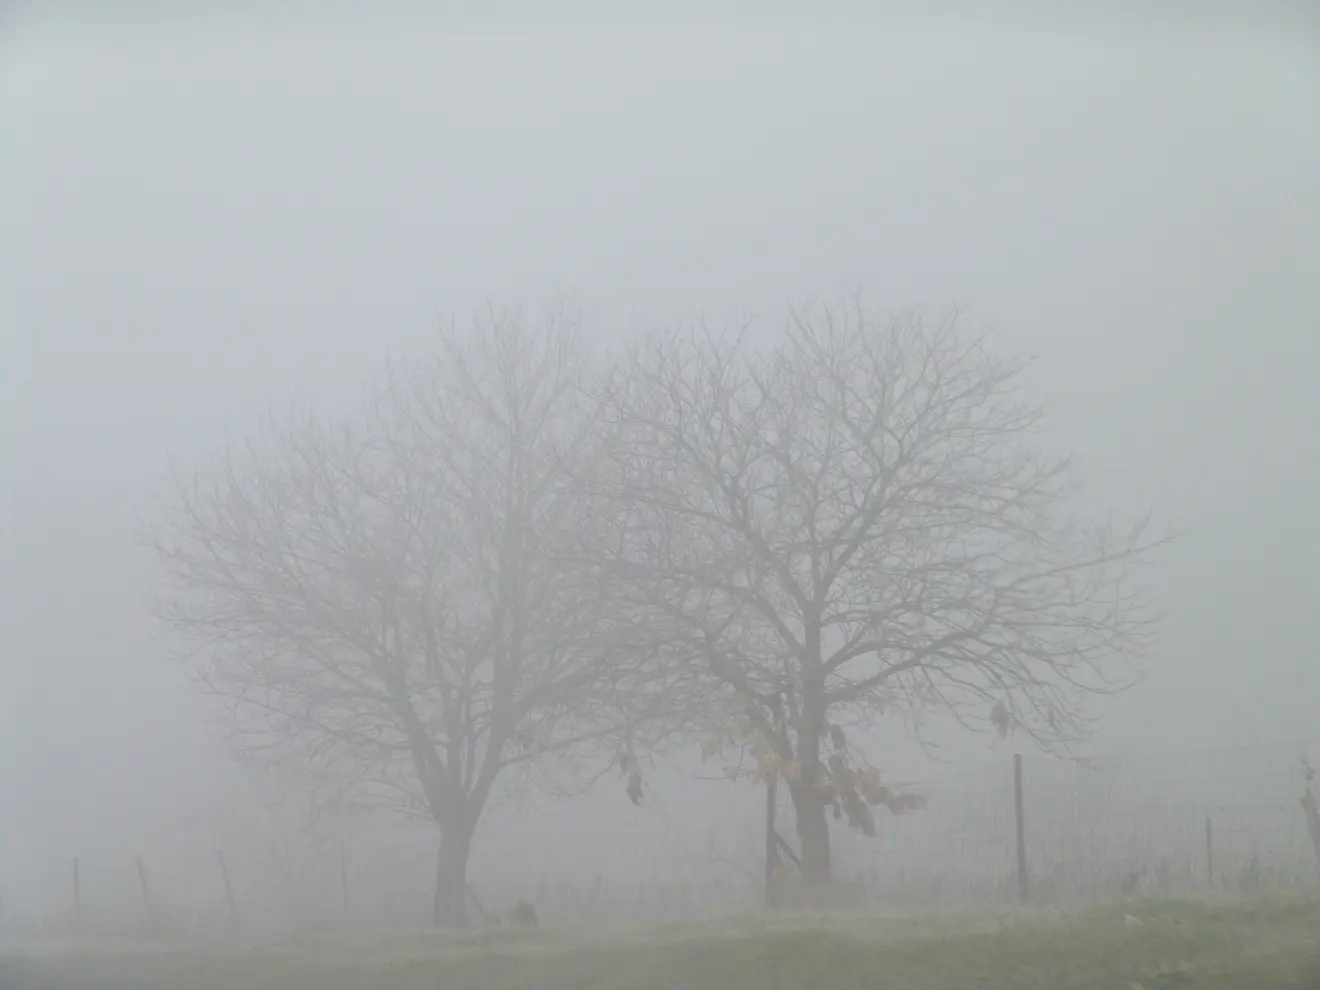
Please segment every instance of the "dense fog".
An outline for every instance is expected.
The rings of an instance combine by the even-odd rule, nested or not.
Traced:
[[[88,907],[131,915],[141,902],[134,857],[142,856],[161,899],[224,915],[216,849],[226,854],[244,911],[270,900],[271,876],[304,870],[307,911],[342,897],[350,873],[355,905],[399,895],[404,920],[426,920],[436,832],[383,815],[321,820],[309,834],[293,797],[234,764],[195,679],[150,608],[162,567],[141,539],[170,475],[209,469],[226,441],[261,435],[263,416],[295,406],[332,417],[355,411],[392,358],[429,352],[441,325],[467,326],[486,306],[521,304],[530,324],[551,304],[576,306],[590,349],[612,354],[647,329],[751,322],[768,341],[788,323],[789,307],[861,299],[870,312],[917,306],[935,322],[955,307],[999,354],[1036,356],[1023,385],[1050,410],[1044,447],[1075,455],[1082,513],[1141,517],[1175,533],[1142,575],[1165,614],[1135,688],[1097,703],[1098,727],[1078,753],[1131,761],[1123,792],[1145,801],[1229,766],[1207,789],[1270,778],[1259,799],[1239,791],[1209,804],[1296,807],[1306,742],[1320,737],[1320,640],[1315,633],[1320,335],[1320,43],[1313,19],[1066,20],[849,17],[449,18],[414,15],[94,14],[32,4],[0,21],[5,359],[4,640],[0,653],[0,895],[8,918],[48,918],[69,910],[73,857]],[[599,874],[621,904],[642,885],[758,878],[764,792],[675,743],[646,760],[646,799],[635,804],[615,772],[562,799],[514,779],[495,793],[475,837],[470,878],[497,910],[568,884],[586,897]],[[1025,736],[968,732],[937,712],[923,726],[927,751],[900,718],[876,717],[862,747],[883,773],[917,791],[1010,794],[1006,760],[1018,751],[1041,780],[1058,770]],[[902,869],[892,830],[920,830],[917,810],[900,821],[880,814],[874,840],[834,825],[836,870]],[[980,812],[947,813],[940,834],[974,833]],[[1258,841],[1301,842],[1291,818]],[[1135,830],[1124,824],[1114,857],[1132,855]],[[1242,838],[1243,863],[1260,843]]]

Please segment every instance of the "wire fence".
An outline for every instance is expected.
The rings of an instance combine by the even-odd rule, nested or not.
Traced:
[[[936,783],[926,791],[926,810],[888,820],[875,839],[846,842],[871,898],[916,902],[1031,900],[1044,903],[1101,901],[1137,895],[1314,890],[1320,877],[1320,852],[1310,831],[1303,799],[1308,789],[1307,765],[1317,744],[1308,743],[1069,762],[1040,758],[1022,759],[1018,787],[1013,759]],[[1021,795],[1022,856],[1018,851],[1018,791]]]
[[[1308,760],[1320,755],[1320,741],[1287,745],[1071,762],[1042,758],[1014,758],[923,786],[924,809],[878,818],[876,836],[866,838],[836,825],[833,854],[835,872],[853,907],[874,909],[956,904],[1097,902],[1135,896],[1291,892],[1320,889],[1320,819],[1307,820]],[[0,925],[11,934],[70,934],[276,937],[294,933],[417,929],[430,923],[436,850],[434,836],[411,834],[377,842],[320,836],[263,849],[213,849],[182,843],[173,853],[74,856],[32,872],[19,898],[0,881]],[[494,921],[519,899],[532,903],[542,924],[595,924],[743,913],[764,905],[764,829],[750,798],[747,818],[668,848],[640,848],[625,835],[595,842],[591,862],[524,845],[517,856],[496,850],[472,865],[473,920]],[[628,874],[619,865],[649,858],[650,870]]]

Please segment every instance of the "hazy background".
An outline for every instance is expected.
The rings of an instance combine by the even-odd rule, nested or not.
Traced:
[[[1314,19],[1241,15],[1178,21],[886,19],[472,19],[287,12],[279,22],[235,13],[196,20],[61,7],[41,18],[32,5],[0,18],[0,320],[4,345],[3,642],[0,646],[0,870],[193,840],[222,843],[251,805],[201,719],[184,671],[169,667],[145,606],[154,572],[131,536],[171,456],[193,466],[273,403],[347,404],[388,351],[422,345],[438,319],[483,302],[570,296],[610,338],[695,315],[781,317],[784,305],[861,288],[872,306],[962,303],[1007,346],[1039,352],[1061,444],[1075,450],[1093,509],[1155,512],[1185,533],[1157,571],[1171,615],[1144,686],[1110,705],[1095,752],[1132,752],[1287,741],[1320,735],[1319,551],[1320,547],[1320,39]],[[568,848],[604,856],[731,808],[756,811],[751,791],[672,779],[639,811],[615,788],[510,824],[491,809],[492,842],[543,826],[561,843],[584,822],[600,831]],[[941,772],[895,731],[878,731],[874,759],[911,777]],[[1012,748],[944,733],[953,767],[979,766]]]

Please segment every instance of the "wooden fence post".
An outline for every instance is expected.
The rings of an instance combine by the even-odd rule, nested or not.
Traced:
[[[341,840],[339,844],[339,862],[341,886],[343,925],[347,930],[350,920],[349,889],[345,843]]]
[[[1207,815],[1205,819],[1204,834],[1207,880],[1209,889],[1213,890],[1215,882],[1212,821],[1211,816]]]
[[[238,918],[236,904],[226,860],[222,850],[216,850],[216,855],[223,882],[227,902],[229,926],[231,933],[238,929]]]
[[[777,903],[775,886],[776,886],[779,857],[775,819],[777,800],[777,774],[770,774],[766,784],[765,889],[765,904],[767,909],[773,910]]]
[[[1029,878],[1027,864],[1023,786],[1023,760],[1021,754],[1015,754],[1013,759],[1014,775],[1014,801],[1016,836],[1016,875],[1018,899],[1024,904],[1029,898]]]
[[[74,923],[76,928],[81,928],[84,920],[83,904],[81,894],[80,865],[79,856],[74,856],[72,862],[72,874],[74,909]]]
[[[1318,865],[1320,865],[1320,811],[1314,791],[1309,787],[1301,801],[1302,806],[1307,823],[1308,833],[1317,858]]]
[[[147,872],[141,856],[136,856],[136,866],[140,889],[148,924],[154,929],[156,922],[156,914],[150,894]]]

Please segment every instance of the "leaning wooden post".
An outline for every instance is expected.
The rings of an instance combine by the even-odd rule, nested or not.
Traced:
[[[1021,754],[1015,754],[1013,762],[1014,770],[1014,800],[1016,835],[1016,874],[1018,898],[1020,902],[1025,903],[1029,900],[1029,878],[1027,864],[1023,786],[1023,762]]]
[[[238,918],[236,904],[230,876],[223,850],[217,850],[216,855],[223,882],[227,902],[229,926],[231,933],[238,929]]]
[[[156,915],[151,897],[146,869],[141,856],[136,856],[136,866],[140,889],[148,924],[154,929],[156,922]]]

